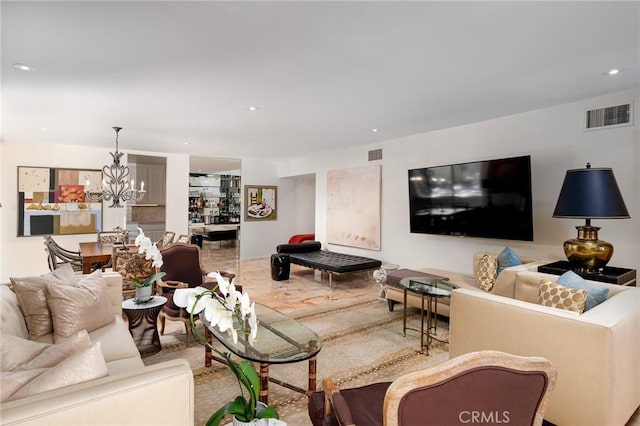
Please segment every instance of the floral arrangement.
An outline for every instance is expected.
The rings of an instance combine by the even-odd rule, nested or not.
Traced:
[[[138,254],[145,254],[145,260],[152,260],[152,267],[160,268],[163,264],[162,254],[160,252],[155,243],[152,243],[151,239],[145,235],[142,229],[138,227],[138,235],[135,240],[135,245],[139,247]],[[166,272],[160,272],[150,276],[144,281],[142,281],[138,278],[133,278],[134,286],[138,288],[150,286],[155,281],[165,276]]]
[[[244,360],[238,363],[234,361],[229,353],[222,353],[207,342],[205,337],[198,331],[195,325],[196,315],[201,314],[210,323],[210,327],[216,327],[222,332],[226,332],[235,344],[238,340],[238,332],[244,333],[249,343],[253,343],[257,340],[258,322],[255,311],[255,302],[250,301],[248,293],[242,293],[236,290],[235,279],[230,282],[218,272],[212,272],[208,276],[216,279],[218,285],[211,290],[201,287],[181,289],[176,289],[174,293],[174,303],[178,306],[186,308],[190,315],[190,322],[193,333],[198,341],[223,357],[238,380],[241,394],[212,414],[206,426],[218,426],[226,414],[233,414],[237,420],[248,422],[258,419],[274,418],[279,419],[277,411],[272,407],[267,406],[262,409],[257,409],[260,386],[259,376],[251,364]]]

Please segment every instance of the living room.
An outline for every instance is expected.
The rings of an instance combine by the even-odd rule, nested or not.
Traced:
[[[278,186],[278,219],[266,222],[242,221],[240,259],[266,259],[293,234],[313,232],[328,250],[374,258],[410,269],[430,267],[471,275],[474,252],[499,252],[507,245],[523,256],[544,259],[564,259],[563,242],[576,236],[575,226],[584,222],[552,217],[566,170],[591,166],[612,167],[631,218],[616,220],[594,220],[594,225],[602,227],[600,237],[616,246],[610,265],[637,270],[640,266],[640,173],[637,166],[640,156],[637,107],[640,102],[638,75],[638,2],[621,2],[618,8],[630,7],[630,12],[618,11],[608,25],[598,26],[598,34],[620,29],[619,39],[628,44],[608,55],[595,55],[581,44],[570,52],[554,52],[558,59],[569,57],[566,63],[542,66],[525,60],[525,54],[513,59],[528,70],[519,75],[501,74],[506,90],[530,101],[523,107],[514,102],[510,108],[497,104],[489,87],[481,99],[473,88],[482,85],[486,74],[474,78],[470,73],[447,93],[434,92],[435,104],[470,106],[476,112],[460,122],[455,109],[442,110],[424,130],[411,133],[391,133],[394,123],[382,126],[351,146],[329,141],[294,150],[296,137],[271,146],[276,155],[269,157],[259,155],[224,136],[206,136],[207,143],[182,145],[183,137],[175,128],[167,129],[175,143],[173,149],[160,149],[152,142],[142,143],[141,128],[148,127],[154,133],[159,124],[142,124],[115,112],[102,117],[100,127],[67,126],[85,118],[61,113],[38,103],[37,116],[48,120],[27,126],[29,107],[15,100],[25,92],[10,92],[30,85],[28,73],[14,78],[12,64],[30,59],[4,56],[16,51],[4,48],[9,39],[3,36],[3,79],[16,85],[4,85],[7,93],[3,102],[3,132],[0,152],[2,198],[0,212],[0,282],[8,282],[10,277],[40,275],[49,271],[41,237],[16,237],[16,226],[18,222],[17,167],[32,166],[100,169],[109,162],[113,148],[112,125],[123,125],[119,147],[127,154],[166,157],[167,187],[166,228],[180,234],[188,232],[184,212],[188,210],[189,158],[192,154],[241,158],[242,183]],[[531,155],[534,241],[514,241],[415,234],[409,231],[408,169],[518,156]],[[327,171],[352,168],[372,164],[382,165],[380,251],[329,244],[327,240]],[[630,103],[633,107],[630,125],[585,130],[585,111]],[[315,229],[302,229],[296,206],[300,199],[307,199],[308,186],[300,185],[299,176],[315,176]],[[108,230],[122,223],[122,209],[103,208],[103,227]],[[10,7],[3,3],[2,22],[16,16],[28,19],[41,4],[33,3],[12,16]],[[94,236],[66,235],[58,237],[61,245],[72,248]],[[590,81],[589,90],[565,92],[573,78]],[[65,80],[57,87],[37,88],[53,97],[65,98],[58,92],[74,82]],[[382,159],[368,161],[368,151],[382,149]],[[476,57],[464,56],[457,67],[471,67]],[[597,9],[585,12],[587,24],[598,15]],[[613,67],[626,68],[617,75],[604,75]],[[85,104],[88,116],[102,115]],[[557,18],[559,27],[570,17],[560,14]],[[574,63],[580,63],[583,72],[576,77]],[[621,15],[634,17],[619,25]],[[605,2],[595,2],[595,7],[606,9]],[[419,120],[422,113],[416,112],[410,119]],[[269,113],[266,104],[257,113]],[[14,19],[10,28],[18,26],[20,19]],[[558,37],[568,36],[556,27]],[[54,128],[58,120],[65,128]],[[92,91],[81,87],[76,91]]]

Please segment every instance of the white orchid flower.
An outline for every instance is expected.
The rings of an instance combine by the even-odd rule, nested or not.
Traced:
[[[204,295],[198,302],[195,307],[197,296],[209,290],[202,287],[196,287],[194,288],[180,288],[175,290],[173,296],[174,302],[177,306],[187,308],[187,311],[195,315],[202,311],[208,303],[208,299],[213,298],[209,295]]]
[[[218,287],[218,288],[223,296],[226,297],[229,292],[229,289],[231,285],[228,279],[222,276],[219,271],[210,272],[207,276],[216,280]]]
[[[258,325],[257,316],[255,310],[255,302],[250,304],[249,313],[249,324],[250,328],[249,343],[252,344],[257,340]]]
[[[232,339],[234,344],[237,344],[238,340],[238,335],[236,330],[233,327],[228,330],[228,334],[230,335]]]
[[[204,309],[204,313],[206,320],[210,322],[211,326],[217,326],[221,321],[223,317],[228,311],[225,306],[223,306],[217,298],[213,297],[208,300]]]
[[[248,293],[244,292],[246,293],[241,293],[238,298],[240,306],[240,313],[243,319],[244,318],[250,313],[251,303]]]
[[[140,246],[141,245],[144,238],[146,238],[144,233],[142,229],[139,227],[137,228],[138,232],[138,235],[136,236],[135,243],[136,246]]]

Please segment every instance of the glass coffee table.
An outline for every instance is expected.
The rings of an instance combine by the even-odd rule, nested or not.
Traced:
[[[269,381],[303,394],[309,395],[316,390],[316,356],[322,347],[321,338],[312,330],[287,315],[261,304],[256,303],[255,308],[258,321],[257,341],[251,345],[246,339],[244,335],[239,333],[236,345],[226,332],[221,332],[215,327],[211,327],[202,314],[200,318],[205,326],[205,334],[208,342],[211,343],[211,335],[235,355],[249,361],[259,363],[260,367],[259,374],[261,383],[260,394],[260,401],[268,405]],[[275,378],[269,377],[269,364],[286,364],[308,360],[308,385],[305,389]],[[205,366],[210,367],[212,359],[224,363],[224,359],[213,355],[209,348],[205,346]]]
[[[449,298],[454,287],[452,284],[447,281],[424,277],[408,277],[400,280],[400,284],[404,289],[403,330],[403,335],[406,336],[406,330],[410,330],[419,331],[421,336],[420,343],[421,351],[426,348],[426,354],[429,355],[429,347],[433,339],[434,340],[447,343],[445,340],[438,338],[437,333],[437,316],[438,300],[442,298]],[[407,295],[409,291],[421,297],[421,323],[420,330],[407,327]],[[425,300],[426,302],[426,317],[427,321],[425,333]]]

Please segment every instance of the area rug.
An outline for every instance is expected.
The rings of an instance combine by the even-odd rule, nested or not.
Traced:
[[[317,358],[318,391],[322,388],[322,379],[331,378],[340,387],[346,388],[382,381],[391,381],[403,374],[439,364],[448,359],[448,344],[434,342],[427,355],[419,350],[419,332],[409,330],[404,338],[402,330],[402,308],[389,313],[386,303],[382,303],[376,296],[369,294],[325,304],[291,310],[286,313],[313,330],[322,338],[322,348]],[[193,369],[195,384],[195,425],[203,425],[212,413],[240,393],[237,382],[227,366],[214,362],[211,368],[204,367],[204,348],[195,342],[186,348],[184,329],[181,323],[168,323],[168,328],[162,338],[162,351],[143,360],[148,365],[175,358],[186,358]],[[307,412],[307,398],[303,395],[270,382],[269,391],[269,405],[276,407],[282,420],[293,426],[304,426],[311,425]],[[270,375],[302,387],[307,387],[307,361],[300,363],[270,366]],[[417,310],[409,309],[408,325],[414,328],[420,327],[420,316]],[[438,321],[438,336],[444,340],[448,338],[448,322]]]

